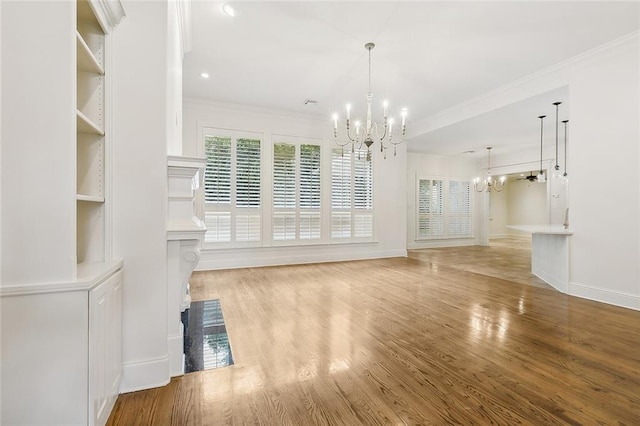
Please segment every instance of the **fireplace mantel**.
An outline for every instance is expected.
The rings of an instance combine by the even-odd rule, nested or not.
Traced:
[[[171,376],[176,376],[184,374],[184,356],[183,351],[184,329],[181,319],[181,312],[190,307],[189,279],[200,258],[200,248],[206,229],[204,223],[196,215],[195,203],[197,192],[202,183],[205,163],[205,158],[168,156],[168,200],[167,233],[168,279],[168,340]]]

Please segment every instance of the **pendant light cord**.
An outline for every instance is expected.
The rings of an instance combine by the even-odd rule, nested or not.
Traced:
[[[558,126],[559,124],[558,119],[559,105],[563,102],[555,102],[552,104],[556,106],[556,111],[555,132],[555,164],[554,168],[555,170],[559,170],[558,159]]]
[[[541,139],[540,137],[541,142],[540,147],[540,174],[543,174],[542,164],[543,148],[543,119],[547,116],[540,116],[537,118],[540,118],[541,122]]]
[[[568,120],[563,120],[564,128],[564,172],[563,176],[568,176],[567,169],[567,126]]]

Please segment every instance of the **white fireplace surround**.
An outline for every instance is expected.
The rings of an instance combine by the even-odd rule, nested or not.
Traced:
[[[202,183],[205,162],[204,158],[168,156],[168,209],[167,232],[168,284],[168,339],[170,372],[172,377],[184,374],[184,360],[183,347],[184,331],[180,314],[190,306],[189,279],[200,258],[200,248],[206,229],[204,223],[196,216],[195,207],[195,199],[197,191]]]

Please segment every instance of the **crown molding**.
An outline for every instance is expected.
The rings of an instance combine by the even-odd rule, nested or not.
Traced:
[[[600,55],[627,44],[636,43],[640,40],[640,30],[618,38],[581,53],[566,60],[550,66],[501,86],[496,89],[433,114],[416,122],[412,127],[413,131],[404,139],[410,139],[435,130],[498,108],[505,105],[525,99],[531,96],[529,88],[541,82],[547,85],[544,91],[568,85],[568,72],[577,66]],[[502,101],[497,104],[495,100]]]
[[[292,118],[306,120],[315,124],[329,123],[330,120],[317,114],[308,114],[297,112],[288,111],[248,105],[238,104],[212,100],[203,98],[187,97],[183,97],[183,106],[195,106],[245,112],[256,114],[278,117],[289,119]]]
[[[93,10],[100,24],[105,32],[106,33],[110,32],[113,28],[119,24],[122,18],[126,15],[124,9],[120,0],[89,0],[89,3]]]
[[[191,0],[176,0],[176,4],[178,19],[179,33],[181,45],[181,56],[184,57],[184,54],[190,51],[192,46],[192,29]]]

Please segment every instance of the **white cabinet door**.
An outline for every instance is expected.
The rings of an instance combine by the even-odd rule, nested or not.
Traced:
[[[122,303],[122,272],[118,271],[104,282],[91,290],[89,300],[89,387],[90,391],[89,400],[89,417],[91,424],[101,425],[105,424],[117,397],[121,373],[121,332],[122,321],[121,317]]]

